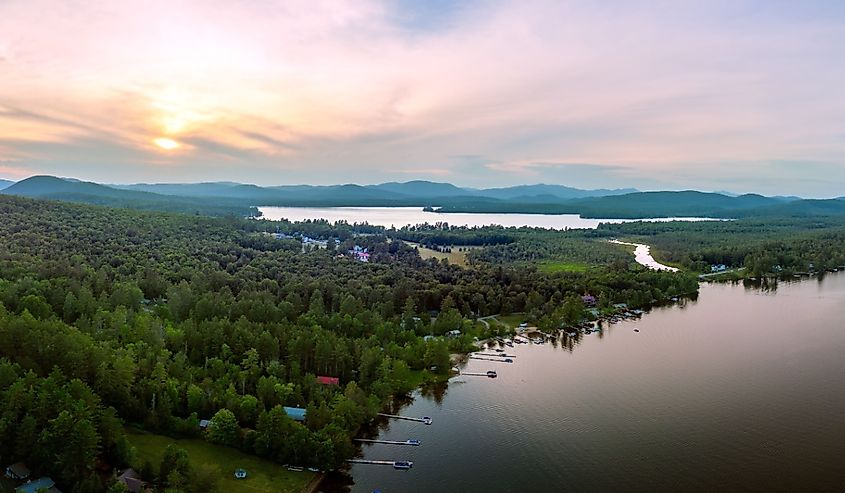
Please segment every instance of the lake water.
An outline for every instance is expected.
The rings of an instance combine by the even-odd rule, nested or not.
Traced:
[[[292,221],[301,221],[311,219],[325,219],[331,222],[342,220],[352,223],[361,223],[366,222],[372,225],[401,228],[402,226],[426,223],[446,222],[455,226],[484,226],[496,224],[508,227],[528,226],[557,229],[571,229],[575,228],[594,229],[601,223],[619,223],[633,221],[621,219],[587,219],[575,214],[545,215],[539,214],[446,213],[425,212],[419,207],[330,207],[318,208],[296,207],[276,207],[262,206],[258,208],[263,218],[274,220],[286,219]],[[707,218],[656,218],[647,221],[670,221],[674,220],[689,221],[712,220]]]
[[[410,459],[414,469],[403,473],[388,466],[354,465],[347,476],[334,474],[320,490],[366,492],[378,489],[386,493],[451,491],[472,492],[647,491],[841,491],[845,482],[845,317],[845,273],[819,279],[779,285],[775,291],[724,284],[704,284],[697,299],[654,309],[642,318],[609,326],[604,332],[540,346],[524,345],[505,349],[516,356],[514,365],[470,360],[466,370],[498,370],[499,378],[457,376],[446,387],[417,394],[401,414],[433,417],[433,426],[397,421],[382,424],[379,434],[382,439],[421,439],[422,447],[364,445],[363,457],[370,459]]]

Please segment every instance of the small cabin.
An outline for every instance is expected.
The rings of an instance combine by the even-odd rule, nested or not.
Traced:
[[[5,477],[15,480],[24,480],[28,478],[30,474],[29,470],[25,464],[20,462],[7,466],[5,473]]]
[[[132,493],[140,493],[146,491],[147,483],[141,479],[140,474],[132,468],[128,468],[121,473],[117,478],[117,481],[125,485],[128,491]]]

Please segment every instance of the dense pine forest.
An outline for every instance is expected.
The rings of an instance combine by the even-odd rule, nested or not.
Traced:
[[[23,460],[35,474],[49,474],[66,491],[103,491],[110,486],[111,472],[132,464],[155,487],[169,491],[210,491],[209,475],[188,466],[183,451],[169,449],[160,465],[139,460],[125,433],[126,426],[175,437],[198,437],[281,463],[335,469],[354,453],[351,438],[396,396],[406,394],[422,382],[450,372],[450,353],[470,350],[475,339],[494,335],[472,319],[485,315],[523,312],[526,319],[553,329],[587,316],[580,296],[594,294],[601,309],[623,302],[635,307],[698,289],[693,275],[651,272],[635,265],[629,255],[598,238],[530,230],[507,232],[508,240],[497,247],[533,250],[538,238],[558,238],[563,248],[552,252],[596,265],[586,272],[547,273],[502,254],[481,254],[468,269],[421,257],[392,232],[373,226],[317,221],[297,223],[146,212],[0,196],[0,456],[5,464]],[[304,235],[326,241],[327,248],[310,247],[289,237]],[[370,262],[357,261],[346,253],[355,246],[368,249]],[[306,421],[294,421],[284,406],[305,409]],[[321,383],[317,376],[337,377],[339,385]],[[463,330],[461,337],[442,337],[454,328]],[[201,430],[200,420],[211,420],[208,431]]]

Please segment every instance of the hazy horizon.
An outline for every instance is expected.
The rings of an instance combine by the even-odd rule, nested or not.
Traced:
[[[421,181],[432,183],[449,185],[468,190],[478,190],[530,186],[560,186],[583,190],[599,190],[604,189],[611,190],[634,189],[639,192],[645,192],[668,191],[672,192],[691,191],[729,195],[744,195],[749,194],[766,195],[755,191],[715,190],[688,188],[643,189],[635,187],[607,187],[585,188],[577,187],[563,183],[529,182],[487,187],[477,187],[444,181],[431,180],[419,178],[414,178],[398,181],[394,180],[366,182],[347,182],[325,183],[320,184],[301,182],[260,184],[244,181],[222,180],[209,181],[205,180],[191,181],[154,181],[132,182],[106,182],[94,180],[82,179],[72,176],[42,175],[33,175],[22,178],[11,178],[0,175],[0,180],[7,180],[15,182],[38,176],[54,176],[58,178],[91,182],[109,186],[154,185],[185,185],[211,183],[230,183],[236,185],[253,185],[261,187],[292,186],[340,186],[347,185],[370,186],[380,185],[388,183],[407,183]],[[793,194],[786,193],[782,194],[772,194],[768,196],[796,197],[814,199],[836,199],[845,197],[845,195],[833,195],[825,197],[810,197]]]
[[[521,183],[550,183],[585,189],[609,188],[721,190],[818,198],[845,196],[845,3],[828,0],[801,2],[620,2],[345,0],[228,3],[218,0],[91,2],[69,4],[52,0],[8,0],[0,5],[0,176],[16,180],[39,173],[105,183],[251,182],[259,185],[369,183],[422,179],[475,188],[501,187]]]

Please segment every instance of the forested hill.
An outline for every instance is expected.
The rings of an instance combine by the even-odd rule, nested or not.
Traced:
[[[589,315],[580,299],[583,293],[593,293],[601,309],[625,302],[634,307],[698,289],[694,276],[647,271],[626,258],[582,272],[547,274],[522,264],[477,262],[468,269],[420,258],[417,250],[382,236],[383,229],[322,222],[291,223],[169,214],[0,196],[0,403],[0,455],[6,463],[25,462],[35,475],[50,475],[64,491],[103,492],[110,471],[132,465],[160,491],[209,492],[184,461],[177,469],[166,458],[159,464],[140,462],[122,432],[127,423],[153,433],[204,439],[284,464],[334,469],[354,454],[352,437],[396,396],[406,394],[422,381],[449,373],[451,352],[468,351],[476,337],[488,338],[501,329],[471,322],[471,317],[524,311],[525,318],[551,331]],[[556,240],[577,256],[612,250],[607,242],[576,235]],[[306,233],[313,238],[332,240],[325,249],[305,248],[301,242],[267,233]],[[345,252],[357,244],[370,250],[370,262],[359,262]],[[284,406],[306,409],[305,423],[290,419]],[[320,385],[316,376],[336,377],[340,385]],[[210,431],[202,433],[198,420],[211,419]],[[463,331],[459,338],[442,337],[456,327]]]
[[[845,201],[833,199],[825,200],[797,199],[778,197],[769,197],[753,194],[734,196],[694,191],[662,191],[658,192],[646,192],[572,200],[559,203],[548,201],[542,202],[521,200],[499,203],[479,202],[468,204],[444,206],[438,210],[445,213],[456,212],[557,214],[577,214],[591,218],[628,218],[633,219],[663,217],[699,217],[732,218],[764,216],[810,216],[845,215]]]
[[[257,214],[257,209],[240,201],[194,197],[184,197],[170,196],[149,192],[118,189],[96,183],[46,176],[33,176],[0,190],[0,194],[66,201],[154,211],[166,211],[216,216],[235,215],[243,217]]]
[[[559,185],[524,185],[495,189],[475,189],[458,187],[451,184],[420,181],[374,185],[347,184],[326,186],[292,185],[269,187],[225,182],[186,184],[161,184],[107,185],[49,176],[35,176],[13,184],[0,193],[145,210],[168,211],[215,216],[234,215],[243,217],[260,215],[254,206],[294,206],[327,207],[354,206],[389,207],[407,206],[438,206],[438,212],[573,214],[594,218],[710,217],[731,218],[758,216],[816,216],[845,214],[845,201],[836,199],[824,200],[808,200],[792,197],[767,197],[755,194],[735,195],[694,191],[671,191],[639,192],[628,189],[612,190],[581,190]]]

